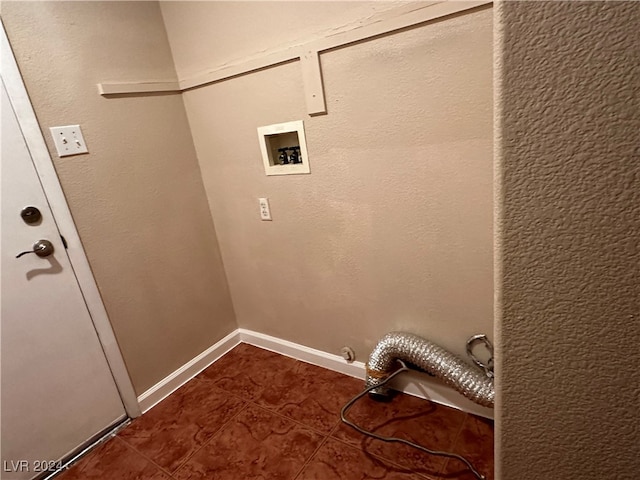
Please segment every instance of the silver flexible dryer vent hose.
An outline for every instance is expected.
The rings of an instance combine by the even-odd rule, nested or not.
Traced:
[[[402,360],[436,377],[440,380],[477,404],[487,407],[494,407],[494,388],[493,379],[488,370],[483,372],[478,368],[471,365],[439,346],[425,339],[413,334],[401,332],[392,332],[385,335],[377,344],[370,356],[366,368],[366,387],[373,387],[381,383],[397,368],[396,359]],[[381,386],[371,390],[370,394],[379,398],[385,398],[391,395],[390,387]]]

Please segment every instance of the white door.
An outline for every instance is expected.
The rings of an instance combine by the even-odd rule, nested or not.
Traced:
[[[1,433],[2,480],[21,480],[40,476],[44,461],[56,461],[68,455],[97,434],[126,418],[125,410],[57,227],[41,185],[10,100],[3,79],[1,98],[1,201],[0,205],[1,223]],[[16,258],[22,252],[33,250],[33,244],[41,240],[48,240],[54,248],[53,254],[41,257],[32,252]],[[41,213],[41,220],[32,225],[24,221],[20,212],[27,206],[36,207]]]

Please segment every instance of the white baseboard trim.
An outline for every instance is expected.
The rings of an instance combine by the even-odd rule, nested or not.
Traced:
[[[240,328],[238,330],[241,342],[255,346],[308,363],[364,380],[365,376],[365,366],[363,362],[348,362],[341,356],[314,349],[309,347],[246,329]]]
[[[222,356],[240,343],[239,330],[235,330],[209,348],[150,388],[138,397],[138,401],[142,413],[145,413],[176,390],[182,386],[212,364]]]
[[[155,385],[137,398],[143,413],[147,411],[209,366],[230,350],[240,343],[245,343],[353,377],[364,380],[365,376],[365,364],[361,362],[347,362],[340,356],[246,329],[240,328],[231,333],[211,347]],[[401,375],[391,384],[396,390],[483,417],[493,419],[494,415],[493,409],[480,406],[426,374],[414,371]]]
[[[311,348],[264,334],[240,328],[238,330],[241,342],[246,343],[262,348],[302,361],[322,367],[360,379],[364,380],[366,372],[364,362],[347,362],[340,356]],[[394,389],[410,395],[425,399],[486,418],[494,419],[494,413],[493,409],[480,406],[434,378],[424,373],[412,371],[396,378],[391,384]]]

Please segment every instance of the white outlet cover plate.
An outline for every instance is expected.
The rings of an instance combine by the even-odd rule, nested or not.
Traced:
[[[89,153],[79,125],[70,125],[68,126],[49,127],[59,156],[60,157],[75,155],[85,153]]]
[[[259,200],[260,212],[261,220],[264,221],[272,221],[272,219],[270,211],[270,207],[269,203],[268,198],[264,198],[262,197],[257,200]]]

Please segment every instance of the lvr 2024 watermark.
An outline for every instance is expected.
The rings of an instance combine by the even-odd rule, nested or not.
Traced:
[[[59,470],[63,468],[63,464],[61,461],[43,460],[3,460],[2,465],[2,471],[6,473],[9,472],[31,472],[35,473],[44,472],[51,472]]]

